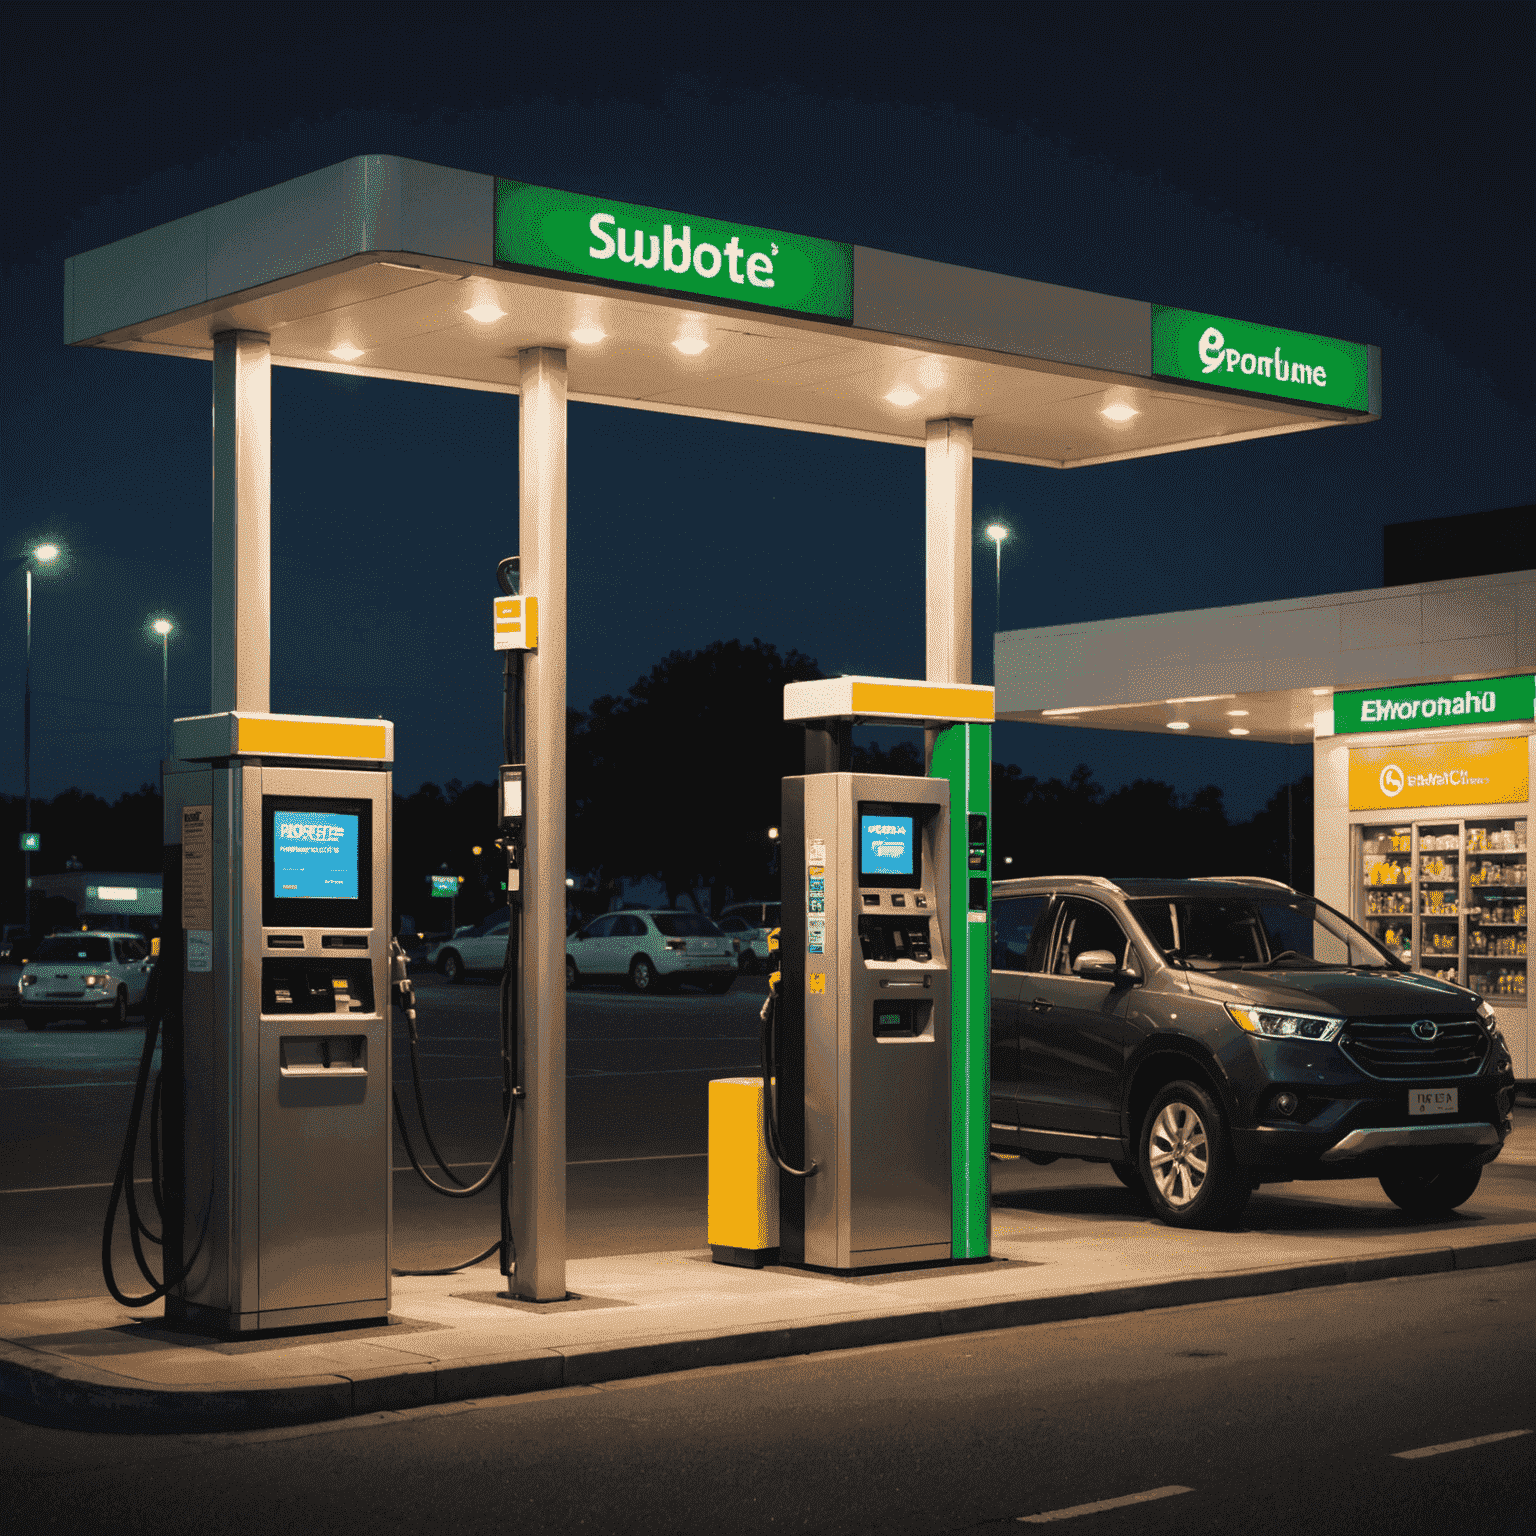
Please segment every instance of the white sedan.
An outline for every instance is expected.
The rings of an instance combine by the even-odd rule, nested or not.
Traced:
[[[633,910],[601,914],[567,939],[566,975],[568,988],[576,988],[589,978],[620,979],[633,991],[643,994],[669,989],[684,980],[718,994],[728,990],[737,973],[737,946],[710,919],[691,912],[671,910]]]
[[[143,1009],[154,964],[147,941],[135,932],[85,931],[52,935],[42,940],[23,966],[18,985],[21,1015],[28,1030],[38,1030],[50,1021],[67,1018],[101,1020],[114,1029],[125,1025],[129,1011]]]

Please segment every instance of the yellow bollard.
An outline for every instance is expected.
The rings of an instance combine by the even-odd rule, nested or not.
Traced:
[[[708,1240],[715,1262],[756,1269],[777,1262],[779,1246],[778,1176],[763,1139],[763,1082],[761,1078],[713,1079],[709,1084],[708,1113]]]

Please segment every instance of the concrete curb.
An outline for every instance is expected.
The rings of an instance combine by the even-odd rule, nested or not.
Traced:
[[[1536,1236],[1489,1243],[1176,1279],[1074,1293],[776,1325],[737,1333],[721,1331],[637,1340],[628,1344],[533,1350],[526,1353],[227,1387],[130,1385],[107,1371],[0,1341],[0,1411],[29,1421],[81,1430],[157,1434],[207,1432],[286,1426],[486,1397],[505,1396],[778,1358],[1211,1302],[1383,1279],[1536,1261]]]

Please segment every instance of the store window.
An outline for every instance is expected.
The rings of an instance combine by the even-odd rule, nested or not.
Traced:
[[[1356,917],[1363,927],[1421,974],[1470,987],[1487,997],[1524,1001],[1528,994],[1528,910],[1527,821],[1524,817],[1439,820],[1360,827],[1361,858]]]
[[[1045,895],[1030,895],[998,899],[994,897],[992,919],[992,969],[999,971],[1024,971],[1038,967],[1038,957],[1032,966],[1029,960],[1031,943],[1048,899]],[[1042,946],[1036,945],[1037,956]]]

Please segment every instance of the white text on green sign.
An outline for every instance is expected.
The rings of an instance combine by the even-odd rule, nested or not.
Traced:
[[[1478,680],[1414,685],[1387,689],[1340,692],[1334,695],[1334,728],[1337,734],[1346,734],[1532,720],[1536,707],[1536,677],[1526,674]]]
[[[1360,411],[1369,410],[1369,349],[1361,344],[1154,304],[1152,308],[1152,374],[1191,381],[1216,387]]]
[[[852,245],[497,179],[493,254],[498,263],[580,275],[611,283],[682,292],[728,302],[843,320],[852,319]]]

